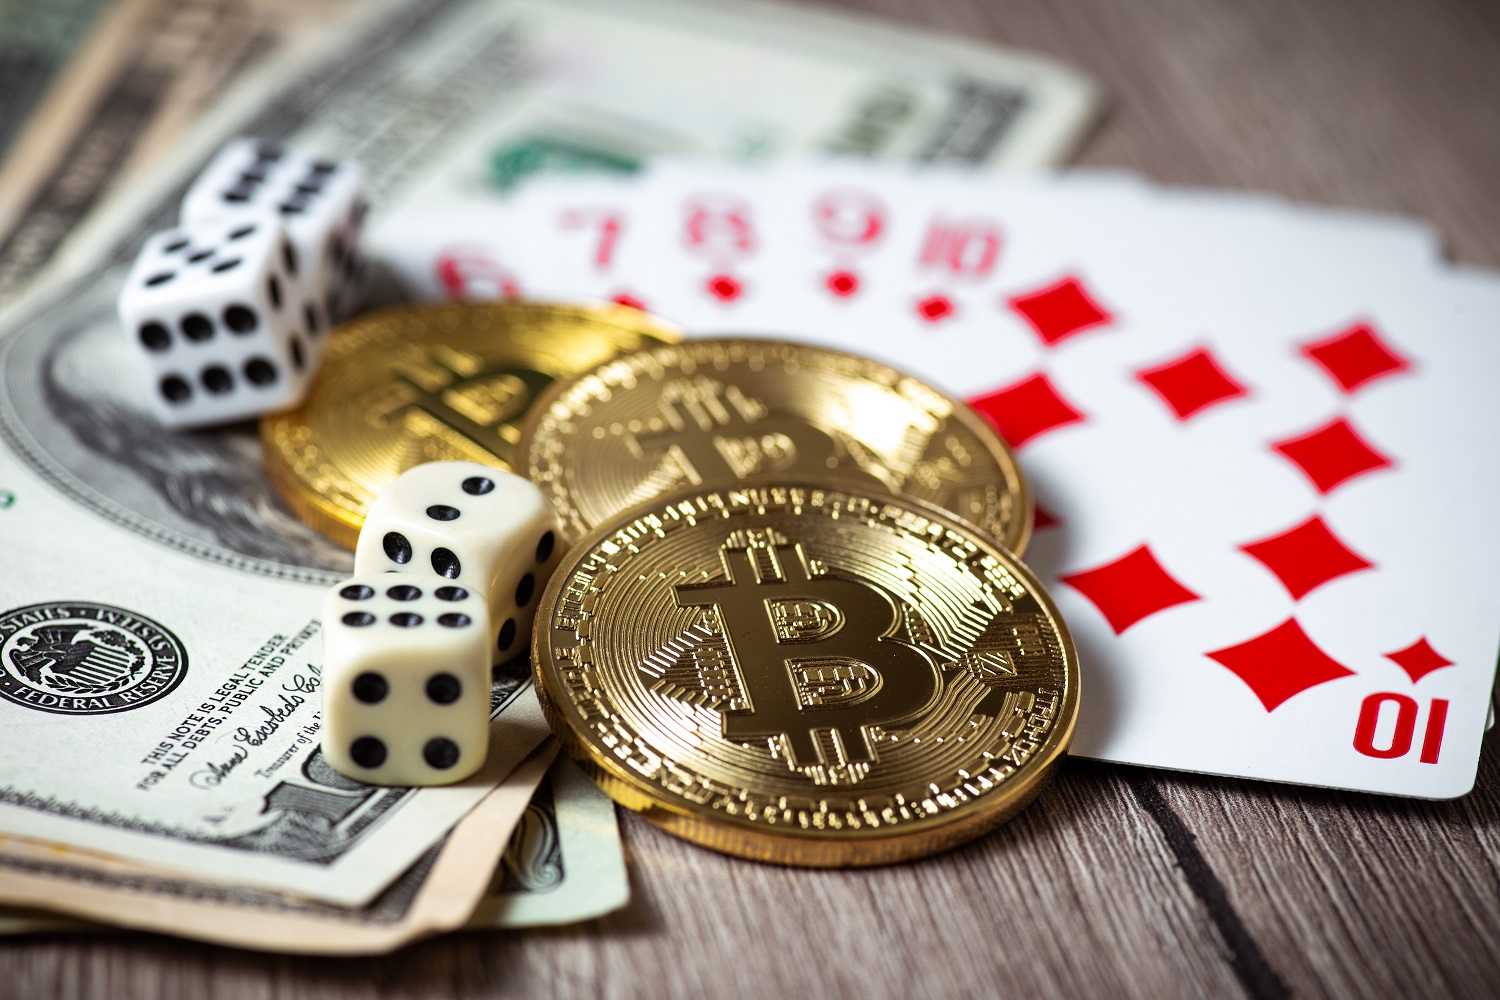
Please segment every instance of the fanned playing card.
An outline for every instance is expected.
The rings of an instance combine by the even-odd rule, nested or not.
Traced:
[[[1127,763],[1434,798],[1458,796],[1472,788],[1500,647],[1500,529],[1487,507],[1500,486],[1500,459],[1485,438],[1500,422],[1500,400],[1487,384],[1500,368],[1500,278],[1442,266],[1436,234],[1409,220],[1295,206],[1261,195],[1159,189],[1130,174],[1088,172],[1002,180],[849,164],[797,164],[759,173],[688,164],[663,166],[638,180],[541,181],[501,206],[433,205],[385,219],[374,240],[411,294],[428,299],[517,295],[622,301],[646,307],[699,333],[802,338],[885,360],[966,398],[1015,448],[1037,494],[1037,530],[1026,558],[1057,599],[1077,640],[1083,669],[1082,711],[1073,753]]]

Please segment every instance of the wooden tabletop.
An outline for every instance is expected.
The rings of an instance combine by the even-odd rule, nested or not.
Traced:
[[[1491,737],[1475,792],[1458,802],[1434,803],[1166,773],[1073,761],[1035,804],[996,833],[942,857],[875,871],[807,872],[730,860],[675,840],[630,815],[623,818],[634,896],[628,909],[605,920],[560,931],[456,934],[377,959],[342,960],[277,957],[141,935],[30,938],[0,942],[0,996],[134,998],[597,996],[1069,996],[1073,997],[1500,996],[1500,763]],[[1500,268],[1500,5],[1472,0],[1268,0],[1252,4],[1226,0],[848,0],[843,7],[1056,55],[1095,75],[1112,95],[1110,115],[1082,152],[1081,163],[1134,168],[1159,181],[1263,190],[1307,201],[1415,214],[1439,226],[1459,262]]]

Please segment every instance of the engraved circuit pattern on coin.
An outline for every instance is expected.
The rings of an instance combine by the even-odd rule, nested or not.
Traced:
[[[681,491],[636,508],[585,536],[554,575],[538,612],[533,659],[543,708],[568,750],[614,798],[674,833],[723,852],[803,866],[880,864],[945,849],[990,829],[1023,807],[1045,784],[1071,738],[1078,705],[1078,669],[1072,641],[1050,597],[1018,560],[948,512],[909,498],[792,484]]]
[[[329,339],[319,379],[301,407],[262,418],[261,433],[268,473],[280,496],[305,522],[335,541],[352,549],[374,493],[406,469],[431,460],[470,460],[510,469],[520,421],[535,397],[555,380],[590,368],[618,352],[677,339],[677,329],[645,313],[625,306],[582,307],[533,302],[500,302],[396,307],[366,314],[339,328]]]
[[[1032,499],[1016,460],[994,431],[962,402],[888,366],[831,349],[762,339],[729,338],[691,341],[626,353],[551,389],[539,399],[525,425],[516,452],[528,475],[551,497],[567,534],[575,538],[622,510],[674,489],[717,483],[803,480],[916,497],[934,503],[990,533],[1016,554],[1024,551],[1032,526]]]

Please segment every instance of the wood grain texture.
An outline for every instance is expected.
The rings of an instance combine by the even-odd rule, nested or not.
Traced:
[[[1436,804],[1070,762],[1050,790],[1018,819],[979,843],[923,862],[872,872],[802,872],[728,860],[676,841],[631,816],[623,822],[635,893],[631,908],[604,921],[560,931],[450,935],[377,960],[318,960],[267,956],[142,936],[25,939],[0,943],[0,996],[133,998],[600,997],[1007,996],[1246,997],[1500,996],[1500,764],[1488,745],[1476,791],[1464,801]],[[1138,0],[847,0],[839,6],[1056,55],[1095,75],[1111,91],[1112,114],[1082,152],[1081,163],[1137,168],[1158,181],[1264,190],[1311,202],[1414,214],[1437,224],[1462,262],[1500,265],[1500,5],[1456,0],[1342,2]]]
[[[1254,3],[1178,0],[1075,0],[1061,5],[1041,0],[876,1],[841,4],[1059,56],[1099,78],[1112,97],[1112,113],[1077,162],[1138,169],[1157,181],[1269,191],[1309,202],[1410,214],[1432,221],[1448,238],[1457,261],[1500,267],[1500,58],[1500,4],[1462,0],[1277,0]]]

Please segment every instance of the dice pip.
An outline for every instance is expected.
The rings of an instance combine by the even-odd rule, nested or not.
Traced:
[[[225,145],[188,189],[181,206],[180,221],[185,229],[227,219],[269,215],[279,217],[301,259],[305,262],[306,322],[318,331],[353,314],[363,296],[367,267],[360,249],[361,228],[369,206],[364,193],[365,171],[354,161],[313,157],[278,142],[239,137]]]
[[[145,241],[117,302],[119,316],[150,377],[151,394],[158,418],[169,427],[203,426],[231,421],[294,405],[303,397],[315,361],[303,315],[294,300],[300,277],[300,258],[275,217],[243,220],[159,233]]]
[[[326,601],[324,617],[323,754],[333,768],[361,782],[385,785],[440,785],[462,780],[482,766],[488,747],[490,704],[490,646],[485,599],[473,589],[440,577],[385,573],[355,577],[333,587]]]
[[[407,470],[383,488],[369,509],[355,552],[355,573],[434,573],[483,591],[488,599],[495,663],[504,662],[528,652],[538,597],[561,557],[555,513],[543,494],[524,477],[476,463],[451,461],[426,463]]]

